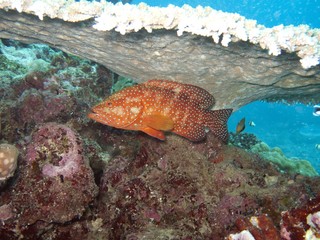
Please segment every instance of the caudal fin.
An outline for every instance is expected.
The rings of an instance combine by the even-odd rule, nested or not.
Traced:
[[[221,140],[226,143],[228,140],[228,133],[227,122],[232,112],[232,109],[223,109],[219,110],[207,111],[206,123],[207,127],[211,130],[213,134]]]

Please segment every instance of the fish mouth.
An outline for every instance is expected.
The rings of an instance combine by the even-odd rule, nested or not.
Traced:
[[[87,116],[89,118],[96,121],[101,122],[101,118],[98,113],[94,112],[93,108],[92,110],[91,108],[91,112],[88,113]]]
[[[95,111],[95,108],[91,108],[89,114],[88,112],[87,117],[95,121],[99,122],[103,124],[106,124],[107,122],[99,112]]]

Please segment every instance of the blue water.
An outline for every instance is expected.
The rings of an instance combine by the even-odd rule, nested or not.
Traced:
[[[278,103],[254,102],[241,108],[232,115],[229,121],[229,131],[234,132],[238,122],[244,117],[246,118],[246,127],[244,132],[255,134],[261,140],[267,143],[271,147],[280,147],[287,157],[296,157],[310,161],[314,168],[320,173],[320,151],[315,148],[315,144],[320,144],[320,117],[313,116],[313,107],[300,104],[295,104],[290,106]],[[254,122],[256,126],[251,126],[247,123],[251,121]]]
[[[242,117],[246,117],[247,122],[252,121],[257,125],[251,128],[248,123],[245,132],[253,133],[260,139],[265,142],[271,147],[280,147],[287,157],[297,157],[303,159],[309,160],[319,173],[320,171],[320,151],[315,148],[315,144],[320,144],[320,117],[315,117],[312,115],[313,107],[300,104],[296,104],[292,106],[276,103],[254,102],[240,109],[233,114],[229,122],[229,127],[230,131],[234,131],[236,124]],[[215,9],[233,13],[238,13],[250,19],[255,19],[260,24],[270,27],[282,24],[285,25],[293,25],[306,24],[313,28],[320,28],[320,0],[294,0],[288,1],[270,0],[266,1],[250,0],[206,0],[202,1],[198,0],[157,0],[144,0],[146,1],[133,0],[130,4],[137,4],[141,2],[147,3],[148,5],[165,7],[169,4],[180,6],[187,4],[195,7],[199,5],[204,6],[210,6]]]

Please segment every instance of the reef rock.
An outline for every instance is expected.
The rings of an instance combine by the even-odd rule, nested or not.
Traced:
[[[142,135],[137,137],[130,136],[125,140],[117,141],[124,138],[120,136],[108,138],[104,144],[117,145],[122,151],[109,162],[102,176],[100,184],[100,192],[96,207],[96,221],[100,221],[99,230],[95,233],[91,231],[92,236],[103,236],[109,239],[140,239],[144,237],[148,239],[224,239],[232,230],[237,231],[237,220],[247,217],[267,214],[269,224],[273,226],[274,235],[280,236],[279,226],[282,211],[308,201],[309,197],[315,196],[319,189],[316,183],[319,179],[300,176],[296,178],[280,174],[272,164],[251,155],[243,150],[230,146],[222,145],[209,134],[208,141],[195,144],[173,135],[169,135],[167,141],[161,144],[157,141],[148,139]],[[128,151],[129,141],[131,146],[135,150]],[[308,187],[313,188],[309,193]]]
[[[228,236],[236,236],[239,231],[256,236],[279,236],[284,228],[288,232],[294,232],[295,222],[285,220],[281,213],[287,210],[290,215],[291,209],[308,203],[309,199],[314,197],[320,192],[320,178],[280,173],[273,164],[243,150],[230,145],[224,145],[209,132],[205,141],[193,143],[176,135],[168,135],[164,142],[151,138],[143,133],[121,131],[98,124],[87,126],[80,131],[81,137],[73,130],[64,124],[47,123],[36,128],[21,154],[21,161],[17,172],[10,180],[0,196],[0,219],[3,223],[0,228],[0,235],[7,239],[112,239],[224,239]],[[309,221],[311,234],[317,234],[319,211],[317,206],[296,221]],[[259,229],[260,223],[266,222],[273,228]],[[240,219],[254,219],[257,224],[250,222]],[[318,198],[313,201],[319,207]],[[99,194],[97,194],[96,182],[99,187]],[[309,220],[304,219],[310,213]],[[83,147],[81,139],[85,139]],[[94,170],[89,167],[89,161]]]
[[[41,232],[53,222],[58,223],[65,223],[76,218],[80,218],[94,199],[97,193],[97,186],[95,185],[93,173],[84,154],[81,140],[77,133],[65,125],[52,123],[48,123],[35,130],[23,158],[19,171],[19,176],[9,188],[1,195],[0,220],[7,220],[5,226],[1,226],[0,235],[7,239],[15,239],[14,227],[19,231],[15,234],[21,234],[34,239],[34,235],[29,231],[37,231]]]

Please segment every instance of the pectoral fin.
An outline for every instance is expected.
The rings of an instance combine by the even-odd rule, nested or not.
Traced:
[[[168,131],[172,130],[174,125],[173,120],[169,117],[161,115],[155,114],[157,115],[150,115],[146,116],[143,120],[144,124],[145,124],[150,127],[157,130]]]
[[[161,140],[165,140],[165,137],[163,132],[152,128],[150,127],[143,127],[145,128],[141,129],[140,130],[153,137],[157,138]]]

